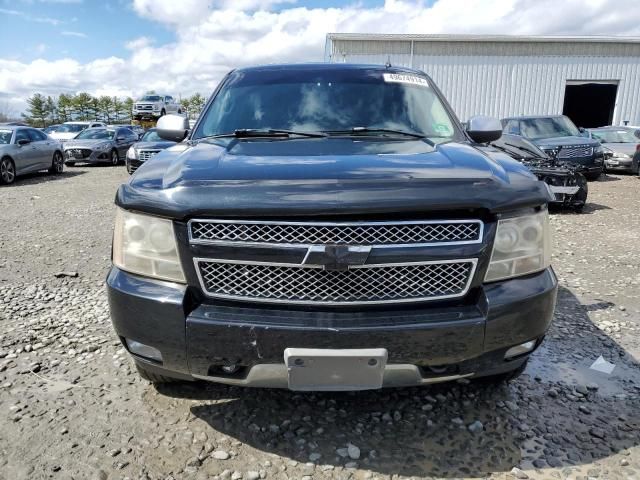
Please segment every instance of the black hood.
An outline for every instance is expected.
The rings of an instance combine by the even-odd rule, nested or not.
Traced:
[[[505,155],[489,155],[467,144],[451,143],[434,147],[421,140],[408,141],[344,138],[263,140],[225,140],[214,143],[180,144],[162,152],[140,168],[134,177],[118,191],[116,203],[122,207],[180,219],[197,216],[273,217],[327,215],[333,216],[447,210],[485,210],[494,212],[544,204],[549,200],[546,186],[521,165]]]

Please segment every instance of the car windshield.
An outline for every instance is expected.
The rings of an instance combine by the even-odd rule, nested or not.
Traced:
[[[75,133],[80,132],[88,127],[87,126],[86,124],[62,124],[64,125],[60,125],[56,130],[56,133]]]
[[[633,132],[624,130],[610,130],[606,131],[592,131],[592,137],[604,143],[640,143],[640,139],[635,136]]]
[[[142,141],[146,142],[150,142],[163,141],[163,139],[158,135],[156,130],[148,130],[143,136],[141,140]]]
[[[363,69],[352,69],[283,71],[279,70],[239,71],[231,74],[206,112],[194,135],[194,139],[246,129],[268,130],[273,129],[303,132],[323,132],[350,131],[354,128],[397,130],[425,136],[435,142],[444,142],[460,135],[455,123],[427,78],[415,73],[393,73],[378,69]],[[376,133],[390,135],[389,131]]]
[[[11,140],[12,136],[12,131],[10,130],[0,130],[0,144],[9,144]]]
[[[87,129],[78,135],[75,139],[100,139],[109,140],[113,138],[115,133],[115,130],[99,129]]]
[[[140,101],[144,101],[155,102],[160,101],[160,96],[156,95],[144,95],[140,100]]]
[[[562,116],[560,117],[538,118],[521,120],[521,131],[523,136],[529,139],[534,140],[572,136],[581,136],[581,133],[569,118]]]

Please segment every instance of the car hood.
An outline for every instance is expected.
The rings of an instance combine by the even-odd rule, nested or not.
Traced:
[[[549,139],[532,140],[533,143],[542,148],[545,147],[572,146],[585,146],[596,147],[601,144],[596,140],[584,137],[566,136],[568,137],[547,138]]]
[[[73,139],[80,132],[52,132],[49,136],[54,139],[60,140],[64,140]]]
[[[120,187],[115,202],[125,208],[181,219],[201,215],[270,217],[400,213],[442,210],[483,210],[498,211],[543,204],[549,200],[548,190],[522,165],[505,155],[490,156],[467,144],[451,143],[433,147],[420,140],[412,141],[364,140],[348,138],[267,140],[231,140],[219,143],[179,144],[160,153],[140,168],[128,183]]]
[[[606,143],[602,144],[604,148],[608,149],[616,153],[621,153],[626,154],[630,156],[634,155],[636,151],[637,145],[640,144],[640,138],[638,143]]]
[[[109,145],[112,143],[110,140],[98,139],[76,139],[74,140],[67,141],[63,144],[65,148],[95,148],[99,146],[104,144]]]
[[[158,150],[158,149],[162,150],[170,147],[176,144],[175,142],[165,141],[157,141],[155,142],[136,142],[133,146],[136,150],[141,149],[153,149]]]

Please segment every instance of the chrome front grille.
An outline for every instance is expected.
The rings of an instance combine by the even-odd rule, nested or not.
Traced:
[[[148,161],[151,158],[161,151],[162,150],[138,150],[138,157],[139,161],[144,162]]]
[[[557,158],[566,159],[578,158],[591,157],[593,154],[593,147],[570,147],[562,148],[559,153]]]
[[[483,222],[476,220],[420,221],[404,222],[374,222],[340,223],[245,221],[213,220],[193,220],[188,223],[191,243],[259,244],[268,245],[339,245],[386,246],[470,243],[478,243],[482,241]]]
[[[410,302],[425,300],[436,300],[463,296],[468,290],[476,265],[476,259],[468,259],[407,264],[389,264],[353,266],[343,271],[327,270],[302,266],[291,266],[245,263],[222,262],[218,260],[195,259],[195,265],[206,295],[219,298],[246,301],[326,305],[342,305]]]

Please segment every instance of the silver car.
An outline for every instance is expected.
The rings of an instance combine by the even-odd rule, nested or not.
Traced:
[[[53,174],[63,173],[64,163],[61,144],[35,128],[19,126],[0,126],[0,184],[12,184],[18,175],[43,170],[47,170]]]
[[[640,148],[640,139],[637,135],[638,131],[632,128],[624,127],[602,127],[588,130],[589,136],[594,139],[599,140],[604,148],[609,154],[605,160],[605,166],[607,171],[618,171],[632,173],[637,173],[637,167],[634,166],[633,157]]]
[[[79,162],[86,163],[109,163],[113,165],[118,165],[121,159],[125,158],[126,153],[130,146],[138,140],[138,135],[128,128],[124,127],[116,128],[89,128],[79,133],[75,138],[64,143],[64,150],[65,164],[72,165]]]

